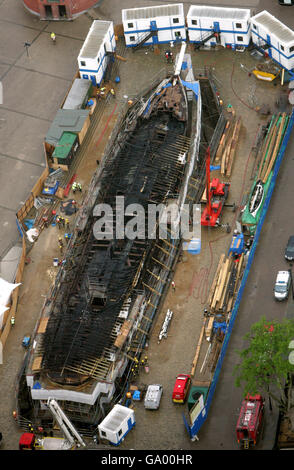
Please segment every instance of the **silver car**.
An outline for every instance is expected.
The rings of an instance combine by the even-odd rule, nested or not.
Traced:
[[[148,386],[144,401],[144,405],[146,409],[158,409],[159,407],[163,389],[162,385],[158,384],[153,384]]]

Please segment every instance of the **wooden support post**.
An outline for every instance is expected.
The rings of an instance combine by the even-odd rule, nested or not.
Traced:
[[[192,363],[191,376],[194,377],[198,361],[201,347],[202,342],[204,334],[206,322],[206,318],[205,318],[201,329],[199,338],[195,354],[194,358]]]

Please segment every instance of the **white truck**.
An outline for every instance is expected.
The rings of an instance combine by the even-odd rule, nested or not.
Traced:
[[[163,390],[163,389],[162,385],[158,384],[153,384],[148,386],[145,397],[144,401],[144,405],[145,409],[151,409],[155,410],[159,408],[161,398]]]

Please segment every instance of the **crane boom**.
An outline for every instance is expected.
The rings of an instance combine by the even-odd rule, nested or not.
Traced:
[[[84,448],[86,445],[82,438],[72,424],[60,407],[55,399],[50,398],[47,400],[47,404],[52,414],[58,423],[67,441],[72,445],[76,442],[74,438],[79,442],[80,446],[81,444]]]

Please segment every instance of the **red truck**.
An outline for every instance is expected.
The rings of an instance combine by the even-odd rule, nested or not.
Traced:
[[[184,403],[186,399],[189,389],[191,382],[191,376],[186,374],[179,374],[176,379],[176,380],[172,396],[172,401],[176,403]]]
[[[242,402],[239,416],[236,428],[237,440],[241,447],[248,450],[250,446],[255,446],[263,430],[264,420],[264,400],[261,395],[254,395],[256,396],[247,395],[245,399]]]

